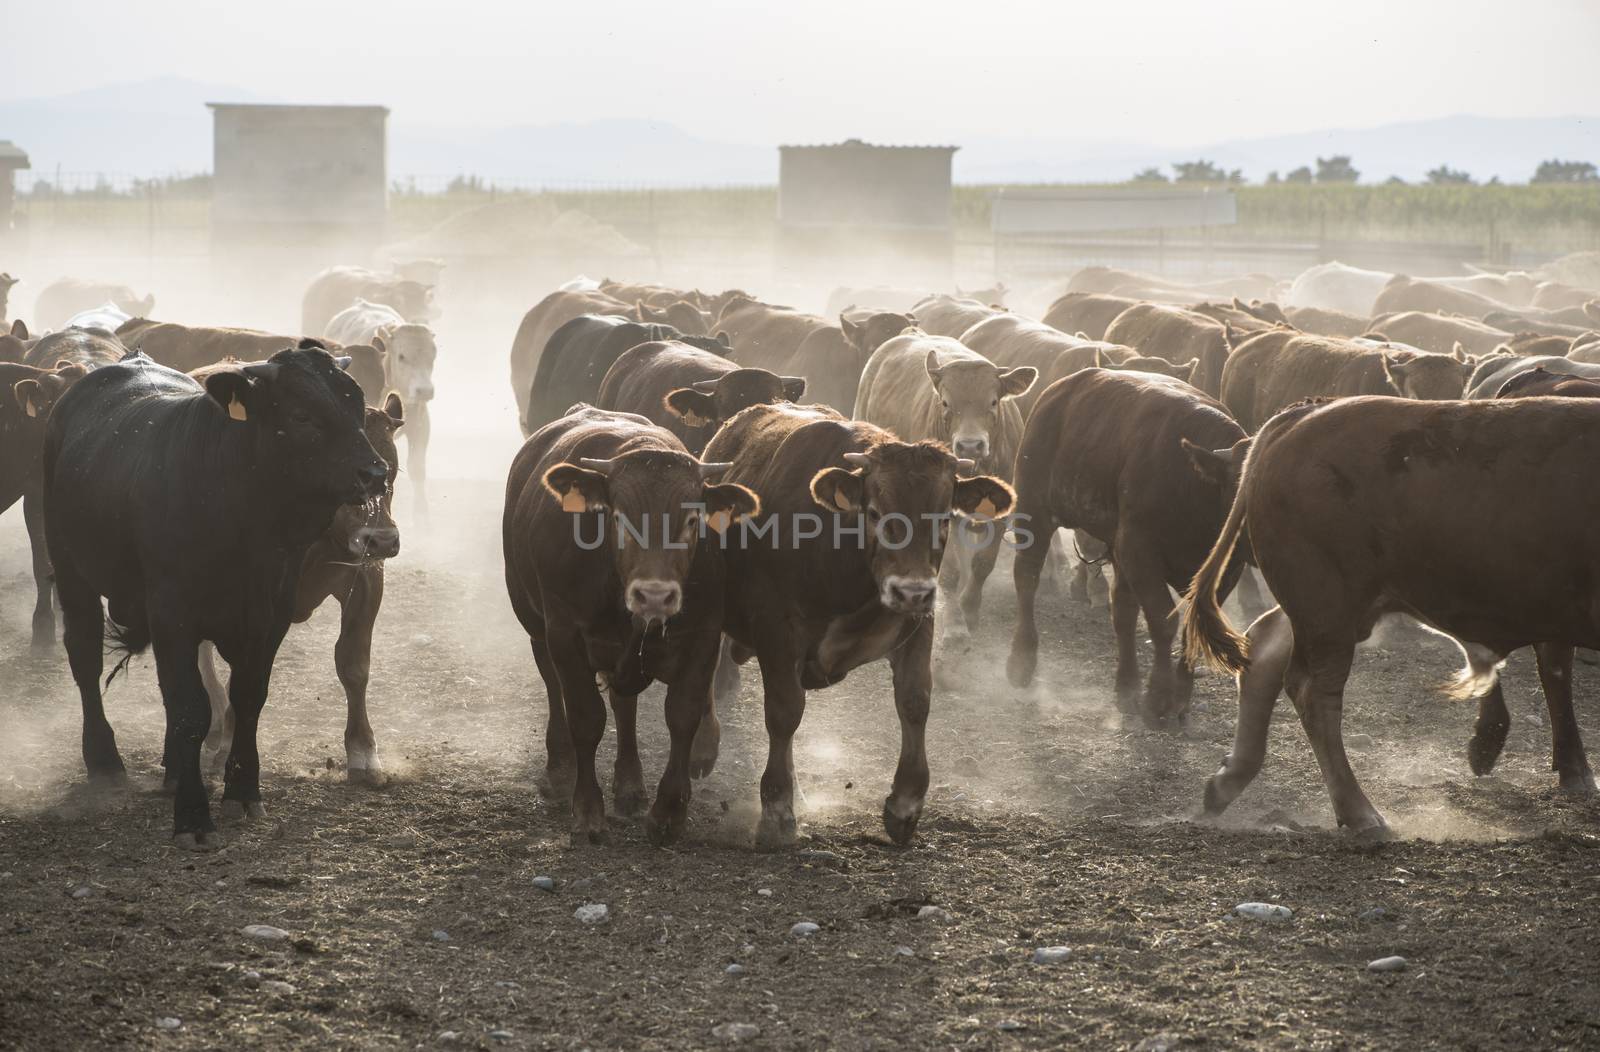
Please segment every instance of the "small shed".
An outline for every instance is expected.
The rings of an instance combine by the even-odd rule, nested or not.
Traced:
[[[31,168],[27,153],[8,140],[0,140],[0,231],[10,230],[12,226],[15,197],[14,175],[15,171]]]
[[[212,219],[213,235],[219,247],[251,244],[316,246],[369,251],[384,239],[388,204],[386,131],[387,107],[363,105],[265,105],[208,102],[214,118],[214,142]]]
[[[778,223],[785,265],[805,267],[808,262],[831,262],[837,278],[839,262],[851,262],[857,272],[851,280],[882,281],[895,276],[924,276],[948,280],[953,248],[951,169],[956,146],[884,146],[853,139],[834,145],[780,145]]]

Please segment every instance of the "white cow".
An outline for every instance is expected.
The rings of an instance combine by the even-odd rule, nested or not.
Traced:
[[[133,316],[110,300],[98,307],[82,311],[72,316],[66,323],[66,328],[92,329],[102,330],[107,333],[114,333],[124,323],[131,320]]]
[[[402,435],[407,444],[406,470],[412,477],[419,502],[425,506],[426,452],[430,432],[429,403],[434,396],[432,373],[437,353],[434,334],[426,324],[408,322],[393,308],[358,298],[353,305],[335,315],[324,330],[325,338],[345,346],[368,344],[376,348],[383,359],[385,389],[398,392],[405,407],[406,428]]]
[[[1361,317],[1370,317],[1377,296],[1393,277],[1393,273],[1352,267],[1335,261],[1312,266],[1295,278],[1284,300],[1284,307],[1311,307],[1341,311]]]

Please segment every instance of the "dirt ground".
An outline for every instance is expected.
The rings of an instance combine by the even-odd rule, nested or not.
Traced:
[[[1358,775],[1398,836],[1377,844],[1336,832],[1314,760],[1289,707],[1279,710],[1265,772],[1217,825],[1194,822],[1202,784],[1232,742],[1232,685],[1203,678],[1191,727],[1177,736],[1122,726],[1111,707],[1111,632],[1106,612],[1047,601],[1039,688],[1017,692],[1002,677],[1014,604],[1005,563],[989,585],[985,621],[968,651],[940,654],[953,685],[937,693],[928,732],[934,782],[916,842],[903,851],[885,841],[878,816],[899,744],[886,666],[872,666],[812,698],[796,747],[803,804],[801,844],[774,854],[752,848],[765,739],[755,675],[725,712],[722,761],[696,791],[688,837],[670,850],[649,847],[638,819],[613,818],[609,844],[569,847],[566,816],[532,789],[542,752],[543,692],[499,576],[499,468],[516,444],[499,423],[455,432],[458,451],[489,443],[497,452],[468,471],[437,470],[430,515],[421,522],[402,483],[403,554],[392,562],[373,658],[372,717],[392,780],[379,789],[345,783],[342,697],[332,666],[334,605],[288,636],[261,728],[267,821],[230,828],[226,850],[196,857],[170,847],[171,802],[158,794],[161,718],[153,664],[141,658],[107,697],[133,788],[105,794],[88,789],[78,753],[78,703],[62,655],[28,653],[30,578],[19,510],[0,523],[0,1047],[699,1048],[729,1043],[727,1023],[759,1027],[747,1047],[1497,1048],[1600,1045],[1600,804],[1555,793],[1547,724],[1530,659],[1514,657],[1506,679],[1514,726],[1497,774],[1474,779],[1464,757],[1474,709],[1430,690],[1456,668],[1453,648],[1406,631],[1361,651],[1346,711]],[[647,782],[659,776],[666,737],[656,687],[639,711]],[[1580,721],[1591,742],[1600,742],[1594,668],[1579,666]],[[1286,924],[1231,919],[1242,901],[1279,902],[1295,911]],[[286,929],[291,940],[269,944],[240,933],[251,923]],[[592,902],[610,907],[606,923],[583,925],[573,911]],[[1070,946],[1063,963],[1033,964],[1037,946]],[[502,405],[460,402],[463,418],[492,419]],[[1366,963],[1399,953],[1406,971],[1375,975]],[[917,919],[922,905],[941,907],[948,919]],[[800,920],[821,926],[810,938],[789,933]]]

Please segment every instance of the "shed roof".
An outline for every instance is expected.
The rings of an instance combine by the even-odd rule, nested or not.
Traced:
[[[813,144],[779,145],[780,151],[795,150],[827,150],[838,151],[861,150],[930,151],[942,151],[952,153],[961,148],[955,145],[889,145],[871,144],[859,139],[852,138],[836,144]]]
[[[13,169],[25,169],[30,168],[30,163],[27,153],[9,140],[0,140],[0,168]]]
[[[372,113],[389,114],[389,108],[381,105],[316,105],[207,102],[205,106],[215,111],[251,110],[266,111],[291,111],[295,110],[325,112]]]

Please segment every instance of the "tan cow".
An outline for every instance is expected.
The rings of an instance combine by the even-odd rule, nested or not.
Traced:
[[[628,317],[631,309],[627,304],[603,292],[558,290],[545,297],[525,314],[514,338],[510,356],[510,375],[524,436],[530,434],[538,426],[529,422],[529,405],[532,383],[538,363],[551,336],[565,323],[584,314],[604,316]]]
[[[1458,344],[1472,355],[1487,355],[1512,338],[1512,333],[1466,317],[1442,315],[1417,311],[1406,311],[1373,317],[1367,331],[1380,334],[1388,340],[1408,345],[1430,353],[1450,355]]]

